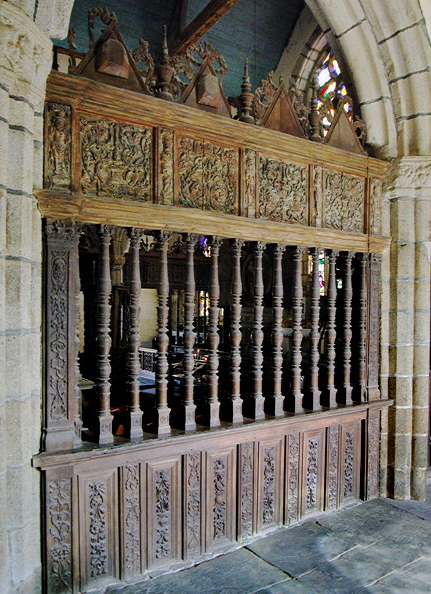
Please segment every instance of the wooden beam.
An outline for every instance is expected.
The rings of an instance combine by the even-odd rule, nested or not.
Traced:
[[[170,53],[171,55],[184,53],[189,46],[197,41],[213,26],[239,1],[237,0],[211,0],[206,6],[184,30],[181,34],[170,46]]]

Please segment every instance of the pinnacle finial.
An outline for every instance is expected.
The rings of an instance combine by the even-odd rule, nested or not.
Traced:
[[[254,117],[251,114],[251,109],[253,97],[251,90],[251,85],[249,76],[248,65],[248,58],[245,58],[244,69],[243,81],[241,87],[241,94],[239,98],[241,105],[241,110],[239,120],[248,123],[255,123]]]

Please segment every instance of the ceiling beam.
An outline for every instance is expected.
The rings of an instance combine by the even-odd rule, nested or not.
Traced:
[[[206,6],[193,20],[184,30],[177,39],[173,41],[170,47],[170,53],[171,55],[184,53],[189,46],[197,41],[213,26],[240,0],[210,0]]]

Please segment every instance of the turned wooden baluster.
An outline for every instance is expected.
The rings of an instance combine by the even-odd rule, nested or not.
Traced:
[[[169,288],[168,265],[168,255],[169,241],[171,237],[171,232],[167,231],[160,231],[158,238],[158,245],[160,252],[160,271],[158,287],[158,296],[157,317],[158,325],[157,348],[156,375],[156,386],[157,408],[156,415],[157,435],[165,435],[170,433],[169,415],[170,411],[167,403],[168,385],[168,349],[169,343],[168,330],[169,308]]]
[[[259,419],[265,418],[264,407],[264,400],[262,391],[263,365],[263,352],[262,347],[264,338],[263,327],[263,301],[264,291],[262,261],[263,254],[266,244],[262,242],[257,242],[255,249],[254,307],[253,342],[253,361],[252,365],[253,383],[253,395],[250,399],[247,414],[250,418]]]
[[[184,417],[180,422],[186,430],[192,430],[196,429],[195,414],[195,406],[193,398],[194,388],[194,378],[193,374],[195,362],[193,350],[195,342],[194,321],[195,299],[194,251],[197,240],[197,236],[189,233],[186,238],[187,266],[186,278],[184,296],[184,333],[183,337],[184,351],[183,365],[184,373]]]
[[[337,403],[336,399],[337,391],[335,387],[335,367],[336,351],[335,347],[336,335],[336,299],[337,295],[336,276],[336,263],[339,252],[335,250],[329,250],[328,255],[329,270],[328,271],[327,298],[327,319],[326,342],[326,368],[327,376],[326,387],[322,395],[322,406],[329,408],[335,407]]]
[[[320,335],[319,330],[320,308],[319,262],[319,249],[314,247],[311,251],[313,264],[310,303],[311,322],[310,333],[310,364],[309,393],[306,397],[305,409],[317,410],[321,409],[320,402],[319,377],[319,345]]]
[[[231,322],[231,330],[230,334],[231,342],[230,365],[231,389],[231,394],[230,407],[227,413],[227,419],[233,423],[237,423],[243,421],[242,410],[242,400],[240,396],[240,380],[241,374],[240,370],[241,364],[241,353],[240,348],[242,336],[241,327],[241,313],[242,309],[241,300],[242,291],[241,268],[241,252],[245,242],[240,239],[235,239],[232,246],[233,254],[232,289]]]
[[[302,282],[302,259],[305,248],[299,247],[295,247],[293,251],[293,265],[292,308],[292,323],[293,327],[292,336],[292,349],[291,386],[291,397],[288,403],[288,411],[295,413],[302,412],[302,407],[303,395],[301,391],[301,365],[302,359],[301,348],[303,335],[302,332],[302,299],[303,295]]]
[[[360,269],[359,288],[359,299],[358,308],[359,318],[357,323],[358,329],[358,383],[353,390],[353,400],[356,402],[362,402],[366,400],[366,386],[367,382],[366,371],[366,351],[367,329],[367,275],[369,258],[367,253],[363,253],[358,255]]]
[[[83,424],[82,419],[82,394],[80,386],[80,382],[82,378],[80,370],[79,359],[80,336],[79,333],[79,316],[80,294],[81,289],[79,263],[79,236],[82,231],[82,225],[77,225],[77,233],[72,253],[75,263],[75,268],[74,307],[74,312],[73,310],[75,335],[74,340],[74,346],[75,394],[75,411],[74,416],[75,438],[75,447],[82,446],[82,437],[81,433]]]
[[[141,279],[140,278],[140,249],[143,233],[141,229],[132,228],[130,232],[130,247],[129,249],[131,261],[129,283],[129,314],[128,337],[127,373],[128,377],[127,381],[129,394],[128,417],[126,429],[126,435],[131,439],[139,438],[143,436],[142,422],[142,411],[140,407],[139,376],[140,364],[139,359],[140,335],[139,331]]]
[[[344,263],[343,288],[343,378],[343,383],[342,390],[338,391],[339,398],[338,402],[341,404],[352,405],[351,367],[351,348],[352,332],[351,328],[352,308],[352,260],[354,253],[345,251],[342,255]]]
[[[109,253],[113,227],[106,225],[100,225],[100,248],[99,271],[97,285],[97,306],[96,367],[96,388],[99,398],[98,424],[96,428],[99,444],[113,443],[112,424],[113,417],[110,408],[110,375],[111,371],[110,356],[111,341],[110,330],[110,323],[111,307],[110,300],[112,288],[110,273],[110,253]]]
[[[272,362],[273,366],[272,370],[273,376],[273,396],[267,398],[267,413],[276,416],[284,415],[284,399],[282,395],[282,369],[283,361],[282,350],[283,334],[282,329],[283,307],[283,289],[282,260],[285,246],[278,244],[274,247],[273,262],[274,279],[273,284],[273,329],[272,334],[273,360]]]
[[[218,263],[219,251],[223,240],[219,237],[213,237],[211,244],[211,265],[209,295],[209,317],[208,324],[207,341],[209,349],[208,366],[208,374],[209,396],[204,417],[204,422],[211,427],[220,426],[219,412],[220,404],[218,398],[218,371],[219,363],[218,348],[220,339],[218,331],[219,311],[219,304],[220,292]]]

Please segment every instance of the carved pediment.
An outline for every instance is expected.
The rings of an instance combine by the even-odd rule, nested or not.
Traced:
[[[230,109],[227,98],[223,91],[217,74],[211,62],[211,56],[208,55],[193,76],[183,93],[179,102],[192,107],[227,117],[231,117]]]
[[[305,138],[305,134],[294,110],[287,91],[283,82],[281,82],[262,118],[261,123],[263,127],[289,134],[301,138]]]
[[[326,136],[325,141],[329,146],[346,150],[359,154],[364,154],[364,150],[361,144],[360,140],[350,119],[344,108],[344,102],[338,108],[338,109],[332,123]],[[362,135],[364,132],[362,125],[358,119],[356,123],[357,128]]]

